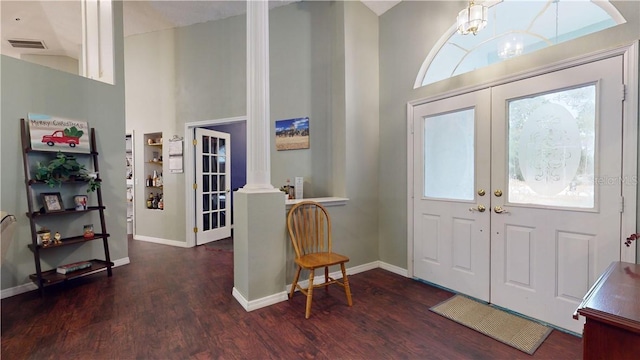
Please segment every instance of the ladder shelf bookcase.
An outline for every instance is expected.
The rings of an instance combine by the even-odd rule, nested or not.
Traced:
[[[106,270],[108,277],[112,276],[112,270],[113,264],[110,259],[108,239],[110,235],[107,232],[104,213],[105,209],[100,186],[96,188],[94,194],[88,193],[89,203],[96,201],[98,206],[87,206],[83,209],[67,208],[54,212],[45,212],[44,207],[36,206],[39,196],[52,190],[44,181],[36,180],[34,168],[34,159],[49,160],[55,157],[58,152],[32,149],[31,144],[28,121],[21,119],[21,135],[23,154],[23,162],[28,211],[26,215],[30,221],[31,243],[27,246],[33,253],[36,272],[28,276],[37,286],[42,296],[44,292],[44,287],[82,276]],[[49,270],[42,270],[42,260],[43,254],[51,249],[69,246],[77,246],[95,240],[102,240],[104,251],[104,260],[94,259],[84,261],[92,264],[88,267],[63,274],[57,272],[57,265]],[[61,238],[57,241],[46,246],[41,242],[36,225],[40,222],[48,219],[59,224],[64,224],[66,218],[69,222],[78,217],[88,214],[95,214],[96,211],[99,216],[99,231],[94,232],[93,237],[85,237],[81,228],[71,236]],[[89,153],[70,152],[69,153],[61,152],[84,160],[93,171],[99,175],[98,154],[96,150],[96,142],[95,129],[90,127],[89,142],[90,149]],[[86,180],[62,180],[60,187],[73,189],[81,185],[89,185]],[[95,181],[101,183],[99,176]]]

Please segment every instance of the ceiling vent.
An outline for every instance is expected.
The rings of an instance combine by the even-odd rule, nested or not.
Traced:
[[[16,48],[37,49],[46,49],[46,47],[43,41],[39,40],[25,40],[9,39],[8,41],[11,45],[12,47]]]

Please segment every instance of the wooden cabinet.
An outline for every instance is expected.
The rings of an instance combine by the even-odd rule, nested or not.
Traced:
[[[106,269],[108,276],[112,276],[112,268],[113,264],[110,259],[108,239],[110,235],[107,232],[104,213],[105,209],[102,197],[101,186],[90,193],[86,192],[88,181],[68,179],[61,180],[59,186],[52,189],[44,181],[38,180],[35,175],[35,169],[38,162],[45,163],[57,157],[59,153],[32,149],[29,134],[28,123],[21,118],[21,133],[23,152],[23,161],[28,211],[26,215],[30,221],[31,241],[28,247],[33,253],[36,272],[29,276],[43,294],[45,286],[101,271]],[[55,270],[64,263],[55,264],[53,269],[43,270],[43,265],[52,263],[52,261],[43,261],[43,257],[53,253],[61,247],[76,246],[95,240],[102,240],[104,252],[104,259],[91,259],[89,267],[62,275]],[[89,136],[90,148],[90,153],[72,153],[73,157],[87,164],[87,169],[99,176],[98,154],[96,150],[96,142],[95,131],[91,127]],[[39,236],[37,227],[47,224],[52,224],[58,228],[66,228],[68,233],[61,236],[55,243],[43,244]],[[45,211],[42,201],[42,193],[55,193],[54,197],[64,201],[55,204],[63,206],[53,212]],[[79,209],[68,201],[81,191],[88,201]],[[89,222],[82,217],[93,218],[99,218],[99,224],[91,224],[93,237],[89,234],[85,235],[85,226],[80,225]],[[54,239],[54,229],[48,226],[51,232],[51,238]],[[98,177],[94,182],[101,183]],[[97,217],[90,216],[97,213]]]
[[[583,334],[583,359],[640,359],[640,265],[622,262],[613,262],[596,282],[587,294],[574,315],[577,320],[580,314],[586,318]]]

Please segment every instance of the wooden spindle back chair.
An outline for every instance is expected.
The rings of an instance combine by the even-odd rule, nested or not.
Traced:
[[[312,201],[304,201],[292,206],[287,217],[287,228],[296,254],[295,262],[298,266],[291,288],[289,298],[293,297],[295,290],[298,289],[307,296],[305,318],[309,318],[311,310],[312,297],[314,288],[323,287],[328,290],[329,285],[336,284],[343,287],[347,298],[348,305],[352,307],[352,301],[350,289],[345,267],[345,263],[349,261],[349,257],[332,252],[331,220],[327,211],[322,205]],[[329,266],[340,265],[343,280],[336,280],[329,276]],[[298,284],[299,276],[302,269],[309,270],[309,283],[305,289]],[[318,268],[324,268],[325,283],[314,284],[314,271]]]

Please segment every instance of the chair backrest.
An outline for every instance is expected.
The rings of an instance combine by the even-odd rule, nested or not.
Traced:
[[[312,201],[304,201],[292,206],[287,217],[287,227],[297,258],[310,253],[325,252],[332,252],[331,221],[327,210],[321,205]]]

